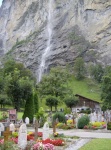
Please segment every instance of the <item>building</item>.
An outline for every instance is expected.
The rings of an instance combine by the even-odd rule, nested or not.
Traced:
[[[77,108],[73,108],[72,111],[74,111],[78,112],[82,110],[84,110],[88,108],[90,108],[92,112],[97,111],[95,112],[101,111],[100,103],[91,99],[90,99],[78,94],[74,95],[77,96],[79,99],[79,101],[76,107]]]

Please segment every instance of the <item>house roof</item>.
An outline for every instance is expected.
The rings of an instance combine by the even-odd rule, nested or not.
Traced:
[[[101,103],[94,100],[88,98],[78,94],[75,95],[75,96],[84,98],[90,101],[92,101],[99,104]]]

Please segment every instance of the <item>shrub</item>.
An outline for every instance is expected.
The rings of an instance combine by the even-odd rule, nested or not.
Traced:
[[[107,125],[107,130],[111,130],[111,122],[108,122]]]
[[[64,124],[65,123],[58,123],[57,126],[57,128],[63,128]]]
[[[55,121],[57,118],[59,122],[67,123],[66,122],[65,115],[61,112],[56,112],[53,117],[53,121]]]
[[[89,117],[86,115],[82,116],[80,119],[79,117],[78,123],[78,127],[79,129],[83,129],[86,124],[87,126],[90,121]]]

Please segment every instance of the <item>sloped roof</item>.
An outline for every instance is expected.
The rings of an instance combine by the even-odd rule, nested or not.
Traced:
[[[75,96],[84,98],[90,101],[92,101],[99,104],[101,103],[94,100],[88,98],[78,94],[75,95]]]

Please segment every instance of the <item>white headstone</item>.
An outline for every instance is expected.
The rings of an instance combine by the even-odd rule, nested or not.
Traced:
[[[0,123],[0,137],[1,135],[1,131],[4,131],[4,127],[3,123]]]
[[[35,116],[33,119],[33,124],[35,124],[36,118]]]
[[[15,130],[15,126],[12,122],[9,126],[10,127],[10,131],[14,132]]]
[[[43,140],[47,139],[48,137],[49,139],[49,126],[48,122],[45,122],[44,126],[43,127]]]
[[[78,118],[75,119],[76,123],[76,130],[78,127]]]
[[[27,144],[27,129],[26,124],[22,124],[20,127],[18,137],[18,145],[21,149],[25,149],[25,148]]]
[[[25,123],[28,124],[29,124],[29,118],[27,116],[25,119]]]

